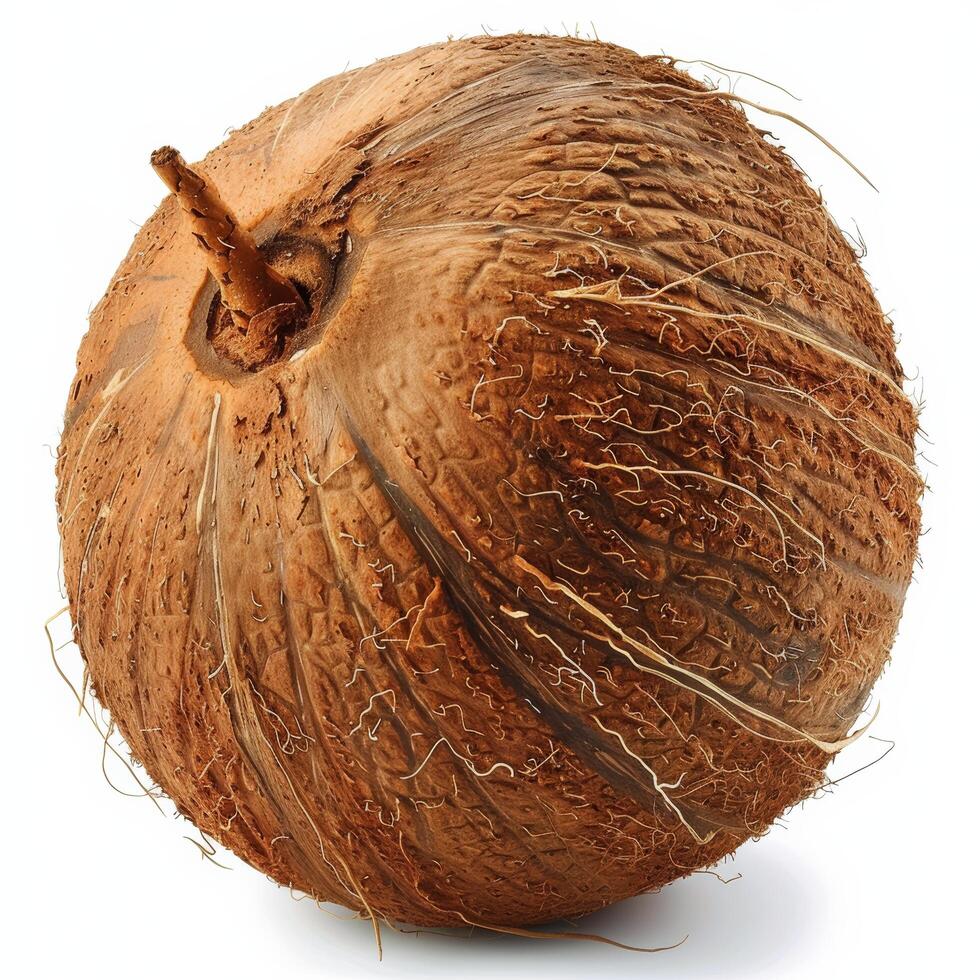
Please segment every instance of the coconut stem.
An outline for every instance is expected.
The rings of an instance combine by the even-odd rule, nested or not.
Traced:
[[[259,250],[252,235],[240,226],[213,186],[203,177],[188,166],[178,151],[170,147],[162,147],[151,154],[151,165],[179,201],[191,232],[204,250],[210,272],[219,285],[222,302],[238,326],[247,334],[253,318],[273,308],[291,307],[299,311],[305,310],[305,304],[293,284],[269,266]]]

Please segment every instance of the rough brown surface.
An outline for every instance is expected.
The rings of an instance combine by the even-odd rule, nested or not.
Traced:
[[[522,924],[584,913],[717,861],[815,788],[888,657],[917,546],[920,482],[914,463],[915,412],[903,393],[892,333],[849,247],[793,163],[747,122],[741,109],[660,60],[596,42],[524,36],[465,40],[426,48],[327,80],[241,129],[199,165],[278,269],[312,296],[313,319],[260,371],[236,368],[207,339],[215,286],[171,196],[145,225],[95,313],[79,354],[58,465],[58,500],[72,613],[94,688],[152,777],[196,824],[278,881],[357,910],[421,924]]]

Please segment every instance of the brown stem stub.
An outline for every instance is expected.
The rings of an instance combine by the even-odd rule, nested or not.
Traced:
[[[190,229],[205,253],[209,270],[219,286],[222,304],[236,328],[238,354],[234,359],[247,369],[253,369],[269,359],[278,341],[274,332],[270,337],[269,323],[282,323],[305,312],[305,303],[292,283],[268,265],[250,233],[241,227],[214,187],[203,177],[188,166],[178,151],[166,145],[150,155],[153,168],[178,199]]]

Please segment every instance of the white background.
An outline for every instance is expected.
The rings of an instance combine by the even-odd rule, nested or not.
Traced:
[[[977,688],[977,397],[980,379],[978,151],[974,45],[980,30],[975,4],[917,3],[914,17],[902,3],[533,2],[454,3],[167,3],[17,4],[4,13],[2,199],[3,532],[0,592],[5,626],[2,789],[3,959],[10,960],[8,976],[141,977],[447,976],[486,977],[883,977],[926,969],[935,977],[965,976],[974,952]],[[369,926],[321,912],[229,858],[230,872],[214,868],[184,838],[191,826],[161,817],[147,800],[122,798],[101,778],[101,740],[76,711],[49,658],[42,623],[60,607],[52,454],[87,311],[99,298],[134,234],[164,194],[146,159],[151,148],[172,141],[192,161],[267,106],[291,97],[323,77],[425,43],[481,31],[591,32],[640,51],[711,60],[776,80],[804,99],[802,104],[745,76],[737,92],[801,115],[851,156],[879,185],[877,195],[820,145],[789,123],[749,113],[760,126],[772,130],[822,189],[841,226],[852,231],[856,220],[871,251],[865,265],[901,336],[900,356],[925,403],[926,537],[892,662],[875,692],[883,707],[873,732],[897,747],[877,765],[790,813],[779,828],[720,869],[732,884],[702,874],[590,918],[582,928],[646,946],[689,939],[676,951],[647,956],[589,943],[537,942],[497,936],[406,936],[387,930],[380,967]],[[838,776],[873,760],[888,744],[867,739],[842,754]],[[59,652],[72,677],[80,676],[76,650]],[[68,636],[67,616],[53,623],[59,641]]]

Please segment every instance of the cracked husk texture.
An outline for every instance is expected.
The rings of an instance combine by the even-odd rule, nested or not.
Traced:
[[[822,784],[824,767],[852,733],[891,647],[917,548],[920,486],[913,450],[917,415],[904,393],[891,330],[851,249],[793,162],[747,121],[741,105],[658,58],[579,39],[514,36],[437,44],[326,80],[236,132],[199,165],[276,270],[304,288],[313,316],[258,367],[236,364],[204,257],[172,194],[144,226],[93,316],[80,350],[58,462],[58,503],[72,616],[93,687],[147,772],[193,823],[277,881],[367,915],[423,924],[512,926],[583,914],[716,862]]]

